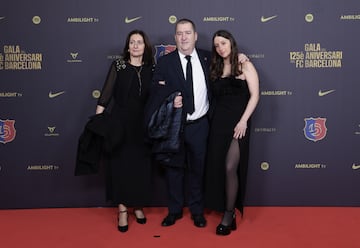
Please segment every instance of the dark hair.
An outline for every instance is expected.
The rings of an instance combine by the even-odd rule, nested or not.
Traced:
[[[150,42],[148,37],[144,31],[140,30],[132,30],[127,36],[122,56],[125,61],[129,61],[130,57],[129,47],[130,39],[132,35],[137,34],[141,35],[144,41],[145,46],[144,51],[143,58],[142,56],[142,61],[145,65],[149,65],[154,64],[153,50]]]
[[[231,75],[229,76],[234,76],[234,77],[239,75],[243,73],[242,72],[239,68],[238,63],[238,49],[236,41],[233,36],[229,31],[225,30],[219,30],[214,33],[212,40],[212,56],[210,68],[210,79],[213,81],[222,76],[223,72],[224,64],[223,59],[216,51],[216,49],[214,43],[214,39],[219,36],[229,40],[230,41],[231,49],[230,57],[231,69]]]
[[[196,32],[196,27],[193,21],[189,19],[183,18],[181,19],[180,19],[176,22],[175,29],[175,34],[177,29],[178,24],[182,24],[189,23],[192,25],[194,32]]]

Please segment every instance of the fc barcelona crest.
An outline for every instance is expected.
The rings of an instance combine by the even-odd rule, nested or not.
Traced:
[[[15,122],[15,120],[1,120],[0,118],[0,143],[6,144],[14,140],[16,135]]]
[[[305,123],[304,132],[305,137],[310,140],[315,142],[321,140],[325,138],[327,132],[326,121],[328,119],[324,118],[319,118],[321,117],[317,118],[306,118],[304,119]]]
[[[156,63],[158,59],[162,56],[167,54],[170,53],[176,49],[176,45],[155,45],[155,56],[154,54],[155,63]]]

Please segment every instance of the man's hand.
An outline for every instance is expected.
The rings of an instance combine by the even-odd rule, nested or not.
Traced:
[[[182,97],[183,96],[179,95],[175,97],[174,100],[174,108],[181,108],[183,106],[182,101]]]

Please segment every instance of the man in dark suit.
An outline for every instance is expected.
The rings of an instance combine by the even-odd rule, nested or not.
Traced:
[[[185,19],[181,19],[176,23],[175,34],[175,38],[177,49],[171,53],[160,58],[155,68],[153,79],[153,87],[151,91],[149,103],[150,107],[150,114],[171,94],[179,91],[179,95],[175,97],[173,104],[174,108],[183,108],[184,119],[183,120],[183,128],[181,134],[181,143],[179,151],[171,157],[170,161],[166,167],[166,176],[168,191],[168,216],[162,221],[162,226],[170,226],[174,224],[176,220],[182,218],[184,203],[187,202],[195,226],[200,227],[206,227],[206,221],[203,214],[203,178],[205,162],[206,145],[207,141],[209,126],[207,115],[209,107],[209,89],[208,80],[210,60],[210,53],[206,51],[194,48],[197,40],[197,34],[195,26],[191,20]],[[186,189],[187,194],[183,193]],[[187,59],[186,56],[192,56]]]
[[[153,83],[149,99],[145,113],[145,119],[149,120],[151,116],[167,98],[175,92],[180,93],[175,98],[172,104],[174,108],[182,108],[183,118],[183,126],[180,139],[181,143],[179,151],[171,155],[169,160],[166,163],[166,176],[168,191],[168,214],[162,222],[162,226],[172,226],[178,219],[182,218],[184,203],[187,202],[195,227],[206,227],[206,220],[204,217],[203,194],[203,179],[209,124],[207,116],[211,99],[209,80],[208,80],[211,58],[210,52],[199,49],[195,47],[198,36],[195,25],[190,19],[181,19],[176,23],[175,30],[175,40],[177,49],[170,53],[161,57],[156,65],[153,77]],[[239,62],[249,59],[244,54],[239,54]]]

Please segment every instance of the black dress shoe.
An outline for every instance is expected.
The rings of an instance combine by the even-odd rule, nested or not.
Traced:
[[[137,223],[142,224],[146,224],[147,220],[146,217],[142,218],[137,218],[136,216],[136,219]]]
[[[169,214],[163,219],[165,220],[163,220],[161,225],[164,226],[170,226],[175,224],[176,220],[177,220],[181,218],[182,218],[182,213],[179,213],[175,214]]]
[[[232,230],[236,230],[237,228],[236,224],[236,220],[237,219],[233,218],[231,225],[227,226],[222,224],[219,224],[216,229],[216,233],[217,235],[221,235],[225,236],[230,234]]]
[[[127,232],[128,230],[128,214],[127,210],[122,210],[124,211],[119,211],[118,220],[119,223],[120,221],[121,214],[122,215],[126,215],[126,225],[120,226],[118,223],[118,231],[123,232]]]
[[[194,222],[194,225],[197,227],[205,227],[207,222],[203,215],[192,215],[192,218]]]
[[[128,225],[124,226],[118,226],[118,231],[123,232],[127,232],[128,230]]]
[[[145,216],[141,218],[138,217],[135,212],[137,211],[141,211],[143,216],[143,210],[141,209],[136,209],[135,208],[134,213],[136,220],[136,222],[140,224],[146,224],[147,220]]]

